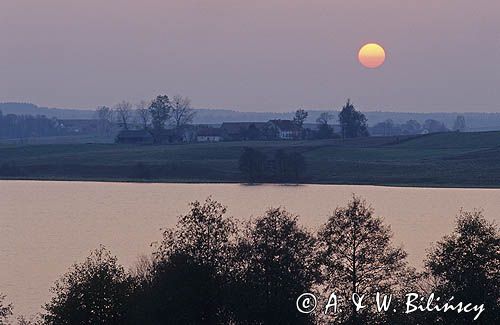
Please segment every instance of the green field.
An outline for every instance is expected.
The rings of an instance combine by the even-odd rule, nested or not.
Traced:
[[[244,146],[258,148],[271,156],[280,148],[290,151],[299,151],[306,157],[307,169],[300,180],[304,183],[345,184],[366,184],[416,186],[471,187],[500,187],[500,132],[485,132],[481,133],[448,133],[427,135],[410,138],[404,137],[374,137],[361,139],[339,140],[261,142],[232,142],[201,144],[142,146],[105,144],[4,145],[0,145],[0,179],[54,179],[175,182],[244,182],[246,178],[238,171],[238,160]]]

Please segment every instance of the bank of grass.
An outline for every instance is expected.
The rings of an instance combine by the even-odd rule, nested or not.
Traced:
[[[238,169],[238,160],[244,146],[255,147],[271,156],[279,149],[301,152],[306,157],[307,169],[301,179],[302,183],[335,184],[358,184],[449,187],[500,187],[500,131],[479,133],[448,133],[411,137],[375,137],[360,139],[340,140],[231,142],[181,145],[144,146],[136,145],[93,144],[13,145],[0,145],[0,178],[29,179],[78,180],[169,182],[246,182]]]

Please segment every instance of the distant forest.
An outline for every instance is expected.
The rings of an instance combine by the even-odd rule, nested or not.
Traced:
[[[431,119],[443,122],[447,128],[452,129],[458,115],[464,116],[467,124],[467,131],[485,131],[500,130],[500,113],[412,113],[398,112],[366,111],[361,109],[367,118],[369,127],[390,120],[396,124],[403,124],[409,120],[415,120],[422,124],[427,120]],[[292,111],[283,113],[265,112],[239,112],[234,110],[218,109],[196,109],[197,114],[192,122],[196,124],[219,124],[223,122],[266,122],[273,119],[291,119],[296,111]],[[69,119],[89,119],[96,118],[95,113],[95,109],[65,109],[40,107],[32,104],[24,103],[0,103],[0,110],[4,115],[8,114],[25,115],[44,115],[48,118]],[[314,123],[320,115],[327,110],[308,110],[309,116],[305,123]],[[338,112],[329,110],[328,112],[337,115]]]

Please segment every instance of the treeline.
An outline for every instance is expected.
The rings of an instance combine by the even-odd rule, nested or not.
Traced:
[[[305,173],[307,165],[304,157],[301,152],[293,151],[289,152],[283,149],[279,149],[269,155],[262,151],[255,148],[245,147],[239,159],[239,170],[249,183],[260,182],[270,182],[275,181],[292,182],[299,182]]]
[[[42,115],[33,116],[31,115],[18,115],[10,114],[4,115],[0,110],[0,138],[22,138],[46,136],[52,136],[61,135],[61,131],[58,127],[57,119],[52,118],[48,118]]]
[[[196,113],[191,106],[190,98],[176,95],[171,98],[167,95],[160,95],[150,101],[141,101],[134,105],[127,101],[122,101],[112,107],[102,106],[97,108],[96,113],[97,118],[101,121],[104,126],[116,122],[122,129],[152,129],[157,131],[162,130],[168,125],[179,127],[192,123]]]
[[[385,136],[408,135],[412,135],[429,133],[450,132],[451,130],[442,122],[432,119],[428,119],[422,124],[415,120],[408,120],[407,122],[400,124],[394,123],[390,118],[385,121],[376,124],[370,128],[372,135]],[[452,129],[453,131],[462,132],[467,130],[465,118],[463,115],[458,115],[455,121]]]
[[[499,297],[500,291],[500,236],[496,225],[488,223],[480,212],[461,212],[453,232],[430,248],[423,273],[408,266],[405,250],[393,245],[391,229],[363,200],[354,196],[347,206],[336,208],[315,234],[299,225],[298,217],[281,208],[271,208],[263,215],[242,223],[227,216],[225,206],[209,198],[204,203],[192,202],[188,213],[179,217],[176,227],[164,229],[161,241],[155,244],[153,256],[141,258],[131,271],[127,272],[103,246],[93,252],[83,263],[74,265],[52,288],[53,298],[43,307],[44,311],[33,323],[50,324],[311,324],[320,323],[345,324],[498,324],[500,315]],[[454,302],[484,304],[484,310],[476,321],[471,321],[478,313],[436,312],[405,313],[403,296],[407,293],[426,295],[433,293],[443,301],[453,296]],[[366,308],[358,310],[340,301],[339,312],[324,314],[324,307],[332,291],[340,297],[348,297],[352,294],[367,295]],[[318,298],[318,310],[308,314],[297,311],[297,299],[304,293],[315,293]],[[372,299],[376,291],[393,295],[390,312],[376,312]],[[0,309],[0,319],[5,320],[13,307],[4,304]],[[24,325],[30,323],[21,318]]]

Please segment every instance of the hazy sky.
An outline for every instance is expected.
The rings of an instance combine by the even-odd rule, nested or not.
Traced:
[[[223,108],[251,111],[288,111],[298,108],[338,108],[349,96],[361,110],[424,111],[500,111],[500,0],[252,0],[0,0],[0,101],[19,101],[54,107],[91,108],[101,105],[111,105],[122,99],[133,101],[151,98],[160,93],[188,95],[196,107]],[[378,41],[388,51],[385,66],[377,70],[364,69],[357,61],[357,51],[365,42]]]

